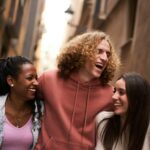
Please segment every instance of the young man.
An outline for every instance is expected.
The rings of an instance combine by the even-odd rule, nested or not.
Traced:
[[[118,66],[119,60],[115,53],[110,40],[106,34],[102,32],[95,31],[93,32],[85,33],[76,37],[67,43],[63,48],[58,58],[58,70],[50,71],[43,73],[39,79],[40,88],[40,92],[45,103],[45,113],[42,126],[41,133],[36,149],[39,150],[93,150],[95,146],[96,136],[95,117],[97,113],[103,110],[107,110],[111,109],[113,89],[107,82],[111,81]]]

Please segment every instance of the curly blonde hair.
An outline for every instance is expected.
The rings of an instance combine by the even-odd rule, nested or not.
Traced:
[[[77,72],[81,69],[80,68],[84,67],[86,60],[90,60],[93,61],[95,57],[96,51],[95,51],[99,43],[103,40],[107,40],[110,46],[110,51],[111,53],[109,58],[108,63],[106,67],[100,77],[100,79],[103,83],[107,83],[113,79],[115,72],[118,67],[120,63],[119,58],[116,54],[110,39],[108,35],[103,32],[99,31],[92,31],[94,32],[90,32],[84,33],[75,37],[71,40],[62,48],[60,53],[58,57],[57,58],[57,66],[59,70],[60,75],[65,78],[68,78],[72,72]]]

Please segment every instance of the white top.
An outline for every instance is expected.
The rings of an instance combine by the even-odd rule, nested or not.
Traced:
[[[97,141],[95,150],[105,150],[103,146],[102,142],[100,138],[100,133],[102,129],[106,123],[108,121],[103,121],[98,128],[97,135]],[[113,112],[109,112],[103,111],[104,112],[100,112],[97,116],[96,119],[97,125],[105,118],[109,118],[114,114]],[[150,150],[150,125],[149,125],[145,138],[144,144],[142,150]],[[126,143],[124,138],[122,143],[121,143],[120,139],[115,147],[114,145],[112,150],[127,150],[126,146],[128,145],[126,144],[127,142]]]

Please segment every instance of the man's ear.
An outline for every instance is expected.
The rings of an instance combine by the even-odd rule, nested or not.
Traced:
[[[13,79],[11,75],[8,75],[6,81],[7,79],[7,82],[11,88],[12,87],[14,86],[14,77]]]

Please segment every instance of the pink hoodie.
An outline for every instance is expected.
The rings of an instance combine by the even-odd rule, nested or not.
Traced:
[[[45,113],[43,119],[41,134],[37,146],[36,150],[93,150],[95,146],[96,142],[96,135],[95,137],[96,132],[95,117],[99,111],[110,109],[112,102],[112,98],[113,91],[111,85],[102,85],[98,79],[93,81],[82,84],[78,82],[78,76],[72,75],[70,79],[64,80],[59,76],[57,71],[50,71],[44,73],[39,79],[40,87],[40,91],[44,100],[45,104]]]

